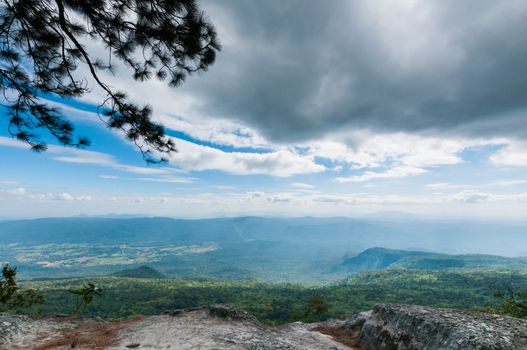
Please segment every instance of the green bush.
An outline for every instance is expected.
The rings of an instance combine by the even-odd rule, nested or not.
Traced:
[[[45,296],[37,291],[38,290],[32,288],[26,289],[21,289],[16,282],[16,268],[11,267],[6,263],[2,268],[2,275],[0,279],[0,311],[8,311],[31,306],[35,304],[42,304],[45,300]]]
[[[487,303],[484,309],[485,311],[505,315],[507,315],[519,318],[527,318],[527,291],[516,290],[513,285],[510,285],[505,288],[498,288],[493,294],[493,300]]]

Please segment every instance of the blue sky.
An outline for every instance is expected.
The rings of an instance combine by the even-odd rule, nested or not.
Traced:
[[[506,144],[481,141],[439,140],[402,134],[370,136],[378,149],[369,144],[364,149],[354,150],[334,141],[318,141],[307,145],[266,145],[237,147],[195,138],[179,130],[169,133],[180,137],[175,139],[182,157],[176,155],[168,165],[146,165],[139,152],[118,135],[102,126],[95,116],[72,110],[79,134],[90,135],[92,146],[84,150],[71,149],[51,143],[49,151],[39,154],[29,151],[26,146],[2,134],[0,140],[0,154],[3,160],[0,182],[0,197],[3,218],[50,216],[124,214],[166,215],[180,217],[201,217],[231,215],[326,215],[360,216],[381,211],[400,211],[429,216],[448,217],[522,217],[527,197],[527,183],[523,166],[501,165],[496,157],[510,146]],[[408,145],[401,146],[401,139],[409,140]]]
[[[526,5],[484,3],[478,13],[450,2],[388,2],[388,6],[362,5],[336,1],[328,8],[299,9],[294,2],[282,9],[273,1],[253,6],[264,8],[253,9],[226,1],[205,1],[203,7],[217,28],[224,47],[211,71],[191,77],[182,88],[172,89],[159,81],[133,82],[124,66],[113,76],[104,76],[114,87],[126,89],[135,100],[152,105],[156,120],[164,124],[180,151],[170,156],[170,164],[152,167],[144,163],[138,151],[118,134],[105,128],[93,112],[104,95],[97,89],[79,101],[46,100],[60,106],[75,125],[77,134],[90,137],[93,146],[83,150],[64,148],[48,137],[49,151],[37,155],[7,135],[4,119],[0,118],[0,218],[118,214],[162,215],[180,217],[201,217],[243,215],[296,216],[360,216],[382,211],[399,211],[434,217],[521,219],[527,214],[527,142],[525,136],[527,77],[520,66],[518,75],[510,74],[511,62],[525,62],[526,54],[523,46],[502,44],[504,40],[517,44],[519,39],[510,35],[525,26]],[[312,11],[321,16],[315,33],[306,32],[305,23]],[[91,53],[103,55],[104,49],[91,42]],[[486,35],[486,24],[494,24],[493,36]],[[465,27],[453,27],[451,20],[459,20]],[[523,93],[506,92],[510,85]],[[354,21],[340,16],[347,11]]]

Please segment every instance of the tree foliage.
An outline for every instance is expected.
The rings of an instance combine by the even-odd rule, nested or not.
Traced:
[[[92,283],[88,283],[78,287],[71,287],[68,292],[76,296],[75,313],[85,313],[88,307],[92,302],[94,296],[102,296],[102,289],[94,284]]]
[[[487,303],[484,309],[486,311],[521,318],[527,318],[527,291],[518,290],[511,284],[504,288],[498,288],[493,294],[492,301]]]
[[[127,138],[136,144],[147,161],[159,161],[158,156],[175,151],[175,145],[165,134],[162,126],[152,121],[152,109],[149,105],[142,106],[130,101],[125,92],[115,90],[98,75],[101,70],[114,71],[116,60],[131,68],[134,79],[142,81],[155,77],[160,80],[168,80],[169,86],[179,86],[189,74],[206,69],[214,62],[216,53],[220,48],[214,28],[193,0],[2,0],[0,7],[0,88],[4,94],[3,106],[7,108],[8,130],[16,138],[29,144],[34,151],[42,151],[47,148],[42,136],[36,133],[40,129],[46,130],[63,145],[81,147],[89,145],[89,139],[75,136],[72,124],[62,115],[60,110],[44,101],[41,96],[52,94],[65,98],[79,98],[90,91],[90,80],[107,95],[98,108],[99,117],[108,127],[122,131]],[[91,55],[84,43],[90,40],[103,44],[109,55],[104,61]],[[79,69],[88,72],[85,76],[77,74]]]
[[[325,317],[323,316],[329,312],[329,306],[323,297],[323,296],[317,293],[311,296],[308,301],[308,305],[305,312],[304,319],[309,322],[321,321]]]
[[[227,303],[252,313],[260,320],[268,324],[280,324],[297,321],[318,321],[333,318],[341,318],[360,311],[368,310],[378,303],[406,303],[426,306],[481,310],[481,306],[489,299],[490,293],[499,286],[515,285],[518,290],[527,290],[527,271],[516,272],[504,271],[447,271],[385,270],[355,275],[339,283],[321,286],[310,286],[286,283],[263,283],[255,280],[177,279],[168,278],[160,279],[98,277],[31,281],[30,285],[46,292],[47,299],[41,309],[28,309],[27,313],[33,315],[49,315],[69,312],[76,298],[67,289],[91,282],[105,287],[103,295],[87,309],[86,314],[107,319],[159,314],[167,310],[221,303]]]
[[[2,267],[2,275],[0,279],[0,310],[11,310],[20,307],[28,307],[37,304],[43,303],[45,299],[44,295],[40,293],[35,289],[21,289],[16,282],[16,268],[11,267],[7,264]]]

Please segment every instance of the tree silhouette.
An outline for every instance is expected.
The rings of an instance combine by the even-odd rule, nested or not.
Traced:
[[[78,98],[90,92],[89,84],[90,80],[103,90],[106,96],[98,108],[99,117],[108,127],[122,131],[128,140],[135,143],[147,161],[155,162],[164,160],[163,154],[176,151],[174,143],[165,135],[163,127],[151,120],[152,110],[148,105],[142,106],[130,101],[125,92],[115,90],[100,78],[99,71],[106,70],[113,71],[115,58],[131,68],[135,80],[143,81],[155,77],[161,80],[167,80],[170,86],[178,86],[188,75],[208,68],[215,60],[216,53],[220,48],[214,28],[193,0],[3,0],[0,5],[0,87],[4,98],[1,103],[7,110],[8,132],[18,139],[29,144],[34,151],[44,151],[47,147],[41,136],[36,133],[38,129],[45,129],[63,145],[81,147],[90,145],[88,138],[75,136],[72,124],[61,114],[60,110],[43,101],[42,97],[51,94],[64,98]],[[92,57],[83,43],[92,40],[103,44],[108,51],[108,57],[105,61]],[[90,73],[86,76],[76,75],[78,66],[85,66]]]

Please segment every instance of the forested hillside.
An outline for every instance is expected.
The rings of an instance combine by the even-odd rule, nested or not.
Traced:
[[[489,300],[496,289],[512,285],[519,289],[527,290],[527,272],[432,272],[401,270],[386,270],[359,274],[336,284],[318,287],[308,287],[296,284],[270,284],[253,281],[198,280],[101,277],[25,282],[24,286],[39,288],[47,294],[47,300],[44,304],[24,311],[42,315],[60,313],[72,313],[74,306],[74,296],[67,292],[70,287],[80,285],[89,281],[98,284],[103,290],[102,297],[95,299],[88,309],[89,315],[107,318],[119,318],[142,314],[158,314],[168,310],[218,303],[229,303],[253,313],[262,321],[274,324],[300,320],[312,315],[310,308],[313,296],[319,295],[329,307],[329,311],[317,316],[322,319],[342,316],[371,308],[374,304],[391,302],[468,309],[480,308]]]
[[[365,271],[371,271],[389,268],[428,270],[469,269],[469,270],[486,269],[492,268],[497,269],[522,269],[527,268],[527,258],[511,258],[493,255],[471,254],[457,255],[418,251],[404,250],[396,250],[377,247],[368,249],[355,256],[345,259],[333,268],[337,271],[345,271],[349,273],[355,273]]]

